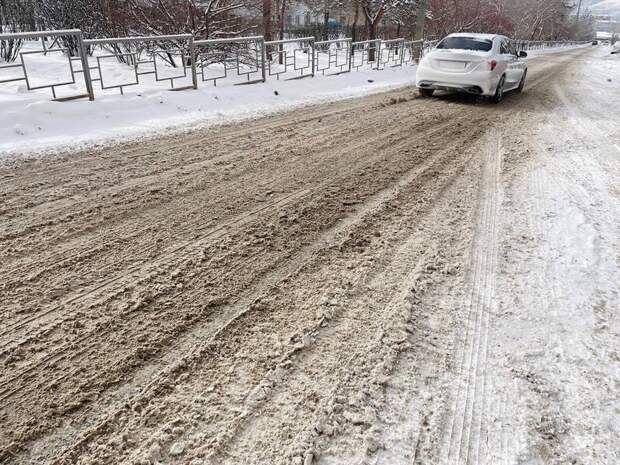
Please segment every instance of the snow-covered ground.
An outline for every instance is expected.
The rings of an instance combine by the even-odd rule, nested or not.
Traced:
[[[416,66],[407,65],[381,70],[363,69],[344,74],[292,80],[278,80],[269,77],[266,83],[238,86],[222,80],[216,88],[208,83],[200,83],[199,90],[169,91],[167,82],[155,83],[153,79],[140,78],[144,84],[126,87],[124,96],[117,89],[101,91],[99,83],[95,83],[96,99],[93,103],[84,99],[66,102],[53,102],[49,89],[28,92],[24,81],[0,85],[0,154],[52,151],[161,134],[166,132],[239,120],[310,104],[349,98],[414,84]],[[66,82],[69,77],[66,72],[66,58],[57,53],[44,58],[36,55],[29,57],[28,69],[38,70],[40,75],[53,76],[56,82]],[[117,63],[114,58],[102,58],[101,65],[107,86],[133,80],[131,67]],[[78,76],[78,84],[59,87],[59,95],[73,95],[85,92]],[[565,48],[531,51],[531,58],[549,53],[557,53]],[[188,78],[177,81],[177,87],[191,83]],[[34,49],[37,45],[27,44],[26,49]],[[92,67],[97,59],[91,59]]]
[[[145,84],[126,87],[122,96],[117,89],[101,91],[99,83],[95,83],[96,99],[93,103],[85,99],[65,102],[53,102],[49,89],[27,91],[25,81],[0,85],[0,154],[34,152],[56,150],[158,134],[176,129],[209,125],[238,120],[289,109],[307,104],[339,100],[413,84],[415,77],[415,66],[406,65],[382,70],[362,69],[345,74],[310,77],[288,80],[269,77],[266,82],[247,85],[233,85],[233,81],[219,81],[216,88],[210,83],[199,82],[199,90],[170,91],[167,82],[155,83],[153,79],[141,79]],[[68,77],[65,72],[66,59],[58,53],[32,63],[31,68],[54,78],[59,82],[66,82]],[[102,61],[103,77],[107,86],[132,81],[133,68],[109,58]],[[60,88],[62,95],[73,95],[85,92],[78,74],[78,83]],[[176,87],[191,84],[189,77],[176,82]],[[92,67],[97,59],[91,59]]]
[[[620,167],[620,88],[612,82],[620,75],[620,60],[601,47],[594,53],[577,58],[576,64],[549,84],[550,91],[539,93],[539,101],[516,113],[516,120],[492,137],[496,146],[488,160],[490,185],[480,204],[491,213],[483,215],[473,261],[474,293],[483,303],[470,322],[464,340],[464,373],[454,410],[465,426],[462,443],[452,438],[444,463],[488,464],[507,463],[540,465],[561,464],[620,464],[619,366],[620,320],[619,256],[620,244],[620,201],[617,184]]]

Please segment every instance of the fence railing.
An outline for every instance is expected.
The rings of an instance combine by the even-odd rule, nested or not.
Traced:
[[[41,41],[41,50],[31,50],[19,52],[19,62],[0,64],[0,84],[24,81],[28,90],[50,89],[55,100],[65,100],[86,97],[93,101],[95,97],[93,83],[99,83],[101,90],[119,89],[122,95],[126,87],[143,84],[148,75],[156,83],[167,82],[171,90],[197,89],[199,81],[216,84],[225,79],[241,84],[265,82],[268,76],[287,79],[339,74],[364,69],[378,70],[414,64],[436,45],[437,41],[407,41],[403,39],[382,40],[378,39],[353,42],[350,37],[317,42],[313,36],[266,42],[263,36],[239,37],[222,39],[196,40],[191,34],[93,39],[84,39],[82,30],[68,30],[0,34],[0,41],[36,39]],[[63,59],[55,65],[65,71],[64,79],[37,75],[36,56],[62,53]],[[514,41],[519,50],[538,50],[588,43],[577,41]],[[78,84],[78,75],[82,76],[86,93],[57,98],[57,89]],[[120,74],[106,64],[110,60],[126,64],[128,72]],[[88,55],[97,47],[103,48],[108,54]]]
[[[352,38],[345,38],[343,39],[337,39],[315,42],[315,70],[323,75],[331,75],[340,74],[346,72],[350,72],[351,68],[351,58],[350,60]]]
[[[86,97],[94,101],[94,93],[83,35],[81,30],[74,29],[72,30],[65,30],[0,34],[0,41],[20,39],[20,40],[35,39],[40,39],[42,44],[41,50],[24,51],[19,54],[20,62],[0,65],[0,84],[19,81],[25,81],[28,90],[35,90],[48,88],[52,91],[53,99],[57,99],[57,88],[76,84],[76,75],[82,73],[86,90],[86,94],[71,95],[62,99],[72,99]],[[31,58],[37,55],[42,55],[46,56],[51,53],[60,53],[67,56],[64,72],[67,78],[48,81],[37,81],[38,77],[28,70],[37,64]],[[78,57],[73,56],[68,47],[60,46],[59,38],[65,38],[77,48]],[[21,75],[11,75],[7,78],[2,77],[6,70],[21,72]],[[52,44],[47,47],[46,38],[53,38]],[[79,67],[76,69],[76,61]]]
[[[384,40],[380,43],[378,63],[379,68],[384,67],[395,67],[402,66],[404,62],[404,49],[405,39],[394,39],[392,40]]]
[[[196,51],[192,64],[197,70],[203,82],[212,82],[215,87],[218,81],[228,78],[239,78],[243,80],[237,84],[247,84],[266,81],[265,41],[263,36],[252,36],[248,37],[202,40],[193,41]]]
[[[265,42],[265,47],[267,63],[267,74],[269,77],[274,76],[279,80],[281,76],[288,76],[289,78],[315,76],[315,37],[304,37],[302,38],[271,41]],[[290,77],[291,73],[295,76]]]
[[[529,50],[538,50],[550,48],[554,48],[570,46],[588,44],[592,41],[519,41],[515,41],[517,49],[526,51]]]
[[[417,62],[421,57],[424,45],[424,40],[418,40],[416,41],[405,41],[403,44],[403,65],[410,65]]]
[[[379,39],[372,40],[360,41],[352,43],[352,52],[351,54],[352,68],[358,71],[362,68],[369,67],[378,69],[378,54],[381,47],[381,40]]]
[[[169,81],[171,89],[180,90],[190,88],[197,89],[196,67],[191,64],[195,55],[193,35],[189,34],[176,35],[112,38],[84,40],[84,45],[91,47],[101,46],[110,50],[108,54],[96,56],[96,66],[90,66],[91,82],[99,82],[102,90],[118,88],[122,95],[125,87],[138,85],[143,76],[153,76],[156,82]],[[111,76],[106,77],[106,67],[101,65],[110,60],[119,61],[132,67],[133,71],[119,80]],[[191,85],[175,89],[175,81],[187,79],[188,75],[188,68],[191,76]],[[148,46],[154,43],[165,45],[155,48]],[[162,67],[162,62],[171,64],[169,68]],[[93,71],[98,75],[92,78]]]
[[[423,56],[431,50],[438,44],[439,40],[433,40],[429,41],[423,41],[422,48],[421,46],[419,58],[421,59]]]

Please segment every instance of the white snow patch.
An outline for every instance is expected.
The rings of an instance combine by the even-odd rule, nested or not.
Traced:
[[[63,102],[51,101],[50,89],[28,91],[24,81],[0,85],[0,159],[3,155],[61,150],[158,134],[172,130],[200,127],[249,118],[314,103],[334,101],[383,91],[413,84],[415,80],[415,65],[377,70],[366,69],[338,75],[309,77],[292,80],[278,80],[268,77],[267,82],[245,85],[234,85],[222,80],[215,88],[211,83],[199,81],[199,90],[168,91],[168,82],[155,83],[154,79],[142,78],[143,83],[125,88],[125,95],[121,95],[118,89],[102,91],[99,83],[95,83],[96,100],[92,103],[86,99]],[[28,73],[33,77],[46,75],[51,82],[66,82],[67,58],[59,54],[29,56]],[[133,68],[110,60],[103,60],[101,66],[105,86],[135,81]],[[79,73],[75,84],[58,88],[58,96],[65,96],[85,93]],[[180,87],[192,83],[188,75],[174,86]],[[93,57],[91,67],[97,62]]]

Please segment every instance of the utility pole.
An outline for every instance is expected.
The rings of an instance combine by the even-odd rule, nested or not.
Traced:
[[[428,0],[418,0],[418,5],[416,21],[416,27],[414,40],[422,40],[424,37],[424,32],[426,16],[426,12],[428,7]]]
[[[582,0],[579,0],[578,7],[577,15],[576,18],[576,22],[579,23],[581,7],[582,5]]]

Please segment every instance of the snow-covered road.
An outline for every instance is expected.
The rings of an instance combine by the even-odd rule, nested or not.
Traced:
[[[0,464],[376,465],[614,465],[620,462],[620,91],[620,56],[589,48],[538,57],[530,61],[530,78],[523,94],[513,94],[497,107],[455,94],[420,100],[411,88],[304,108],[243,122],[45,157],[7,158],[0,163],[0,317]]]

